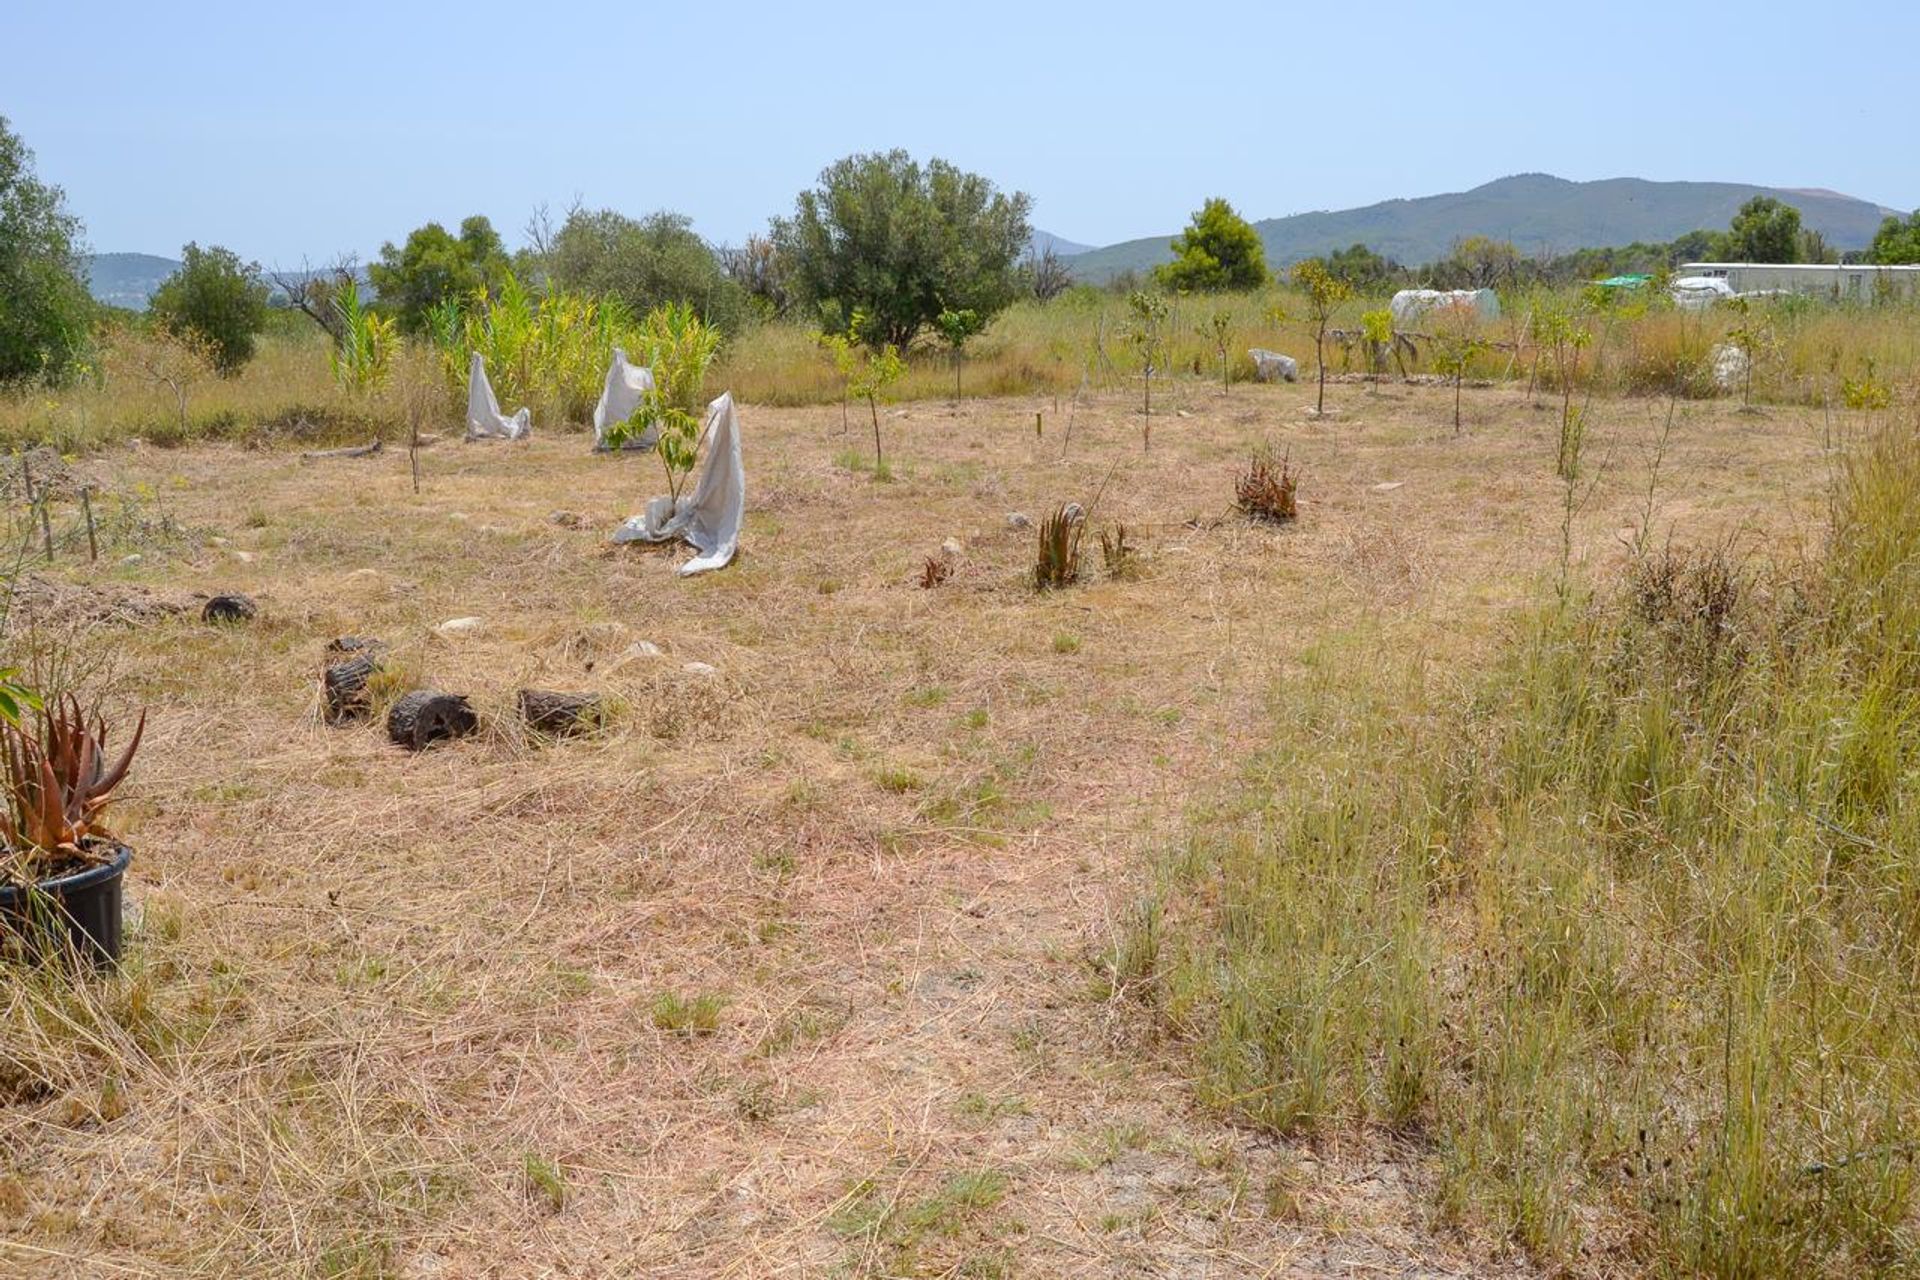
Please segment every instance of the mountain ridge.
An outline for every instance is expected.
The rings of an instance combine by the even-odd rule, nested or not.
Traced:
[[[1756,195],[1772,196],[1800,209],[1804,224],[1841,250],[1865,248],[1889,208],[1819,188],[1776,188],[1750,184],[1615,178],[1576,182],[1540,172],[1502,177],[1465,191],[1397,198],[1345,210],[1317,210],[1254,222],[1274,269],[1358,243],[1409,266],[1442,258],[1455,241],[1474,234],[1511,241],[1525,254],[1669,241],[1696,229],[1723,230],[1742,203]],[[1142,272],[1171,258],[1172,233],[1120,242],[1065,259],[1076,279],[1100,284],[1129,270]]]

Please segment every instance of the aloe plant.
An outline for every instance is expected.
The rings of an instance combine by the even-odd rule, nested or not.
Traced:
[[[66,859],[95,860],[95,844],[107,835],[100,819],[116,788],[123,782],[145,731],[144,712],[119,756],[108,762],[109,729],[98,711],[88,718],[75,698],[70,696],[42,709],[37,726],[0,725],[0,790],[4,791],[4,805],[0,807],[0,841],[26,879]]]

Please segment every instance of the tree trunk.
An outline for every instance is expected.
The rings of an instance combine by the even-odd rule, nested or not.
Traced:
[[[604,720],[604,703],[598,695],[524,689],[518,693],[518,704],[522,718],[528,728],[536,732],[556,737],[598,729]]]
[[[1318,386],[1316,406],[1316,416],[1324,416],[1324,394],[1326,375],[1324,355],[1324,344],[1325,326],[1323,322],[1316,336],[1316,360],[1318,368]]]
[[[432,690],[420,690],[406,694],[394,703],[388,714],[387,730],[391,741],[414,751],[422,750],[435,742],[469,736],[478,730],[477,717],[465,697]]]
[[[876,451],[876,476],[884,467],[884,459],[882,449],[881,431],[877,415],[877,402],[874,397],[868,396]]]

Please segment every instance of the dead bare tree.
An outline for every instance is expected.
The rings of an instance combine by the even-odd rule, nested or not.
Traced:
[[[271,270],[267,273],[268,279],[286,300],[315,323],[337,344],[343,337],[339,315],[332,303],[336,292],[342,283],[356,278],[358,271],[357,258],[347,255],[338,258],[329,266],[315,271],[304,258],[300,271]]]

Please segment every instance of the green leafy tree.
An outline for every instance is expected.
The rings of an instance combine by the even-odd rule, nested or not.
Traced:
[[[1801,243],[1801,216],[1799,210],[1772,197],[1758,195],[1748,200],[1735,215],[1728,231],[1724,250],[1729,260],[1759,263],[1790,263],[1796,261]]]
[[[935,158],[923,167],[902,150],[845,157],[821,172],[816,188],[799,193],[793,217],[774,222],[773,241],[788,264],[790,287],[801,302],[817,310],[830,330],[843,331],[856,310],[868,319],[862,335],[868,346],[905,348],[947,308],[973,310],[985,324],[1022,293],[1025,282],[1018,266],[1030,238],[1028,195],[1000,193],[989,180]]]
[[[1187,228],[1170,243],[1175,261],[1155,267],[1154,276],[1161,286],[1170,290],[1197,292],[1246,291],[1264,286],[1269,278],[1263,245],[1255,229],[1235,212],[1224,198],[1211,198],[1193,216]]]
[[[38,379],[53,383],[64,381],[75,369],[86,350],[94,307],[86,286],[86,268],[80,248],[81,222],[66,209],[61,189],[40,182],[33,173],[33,153],[0,115],[0,384]]]
[[[190,242],[183,250],[183,266],[161,284],[149,301],[149,314],[174,333],[191,332],[202,338],[211,352],[216,370],[223,376],[235,375],[254,355],[257,337],[267,322],[269,289],[257,263],[243,262],[234,252],[216,245],[204,249]]]
[[[1323,259],[1328,273],[1344,281],[1359,294],[1382,288],[1403,271],[1398,263],[1377,253],[1363,243],[1355,243],[1346,249],[1334,251]]]
[[[1920,263],[1920,209],[1904,219],[1892,215],[1883,220],[1872,241],[1869,256],[1873,263],[1887,265]]]
[[[447,298],[463,299],[478,291],[494,289],[508,275],[511,265],[500,237],[486,217],[475,215],[464,220],[456,237],[435,221],[411,232],[402,247],[389,242],[382,246],[379,260],[369,266],[369,275],[381,304],[396,316],[402,330],[410,335],[424,332],[429,311]]]
[[[694,232],[689,217],[661,210],[637,220],[612,210],[574,210],[570,213],[546,252],[544,265],[552,281],[567,289],[591,296],[618,298],[638,316],[668,303],[691,306],[703,321],[728,333],[738,333],[752,308],[747,289],[730,277],[720,256]],[[769,247],[754,269],[769,273],[769,289],[773,264]]]
[[[1464,376],[1478,356],[1489,348],[1487,342],[1474,331],[1470,312],[1460,308],[1448,308],[1441,317],[1434,336],[1434,364],[1436,371],[1452,380],[1454,392],[1453,426],[1457,436],[1462,428],[1462,391]]]
[[[1307,259],[1295,265],[1292,272],[1292,283],[1306,295],[1310,318],[1314,326],[1318,375],[1316,414],[1324,414],[1324,397],[1326,378],[1325,339],[1331,320],[1338,308],[1353,296],[1352,286],[1329,272],[1323,263],[1316,259]]]
[[[955,375],[955,402],[961,398],[961,374],[965,344],[984,329],[984,323],[978,313],[970,309],[943,309],[934,321],[935,328],[950,349]]]

